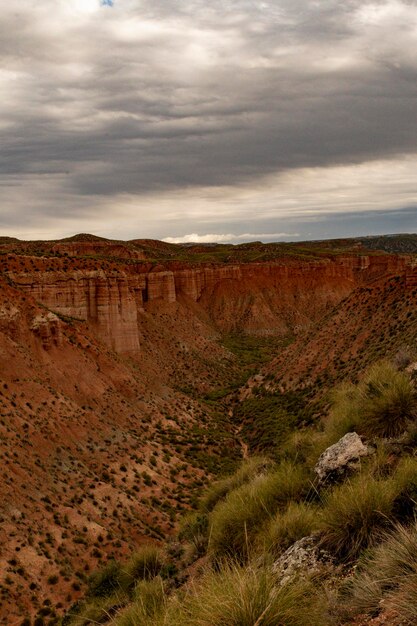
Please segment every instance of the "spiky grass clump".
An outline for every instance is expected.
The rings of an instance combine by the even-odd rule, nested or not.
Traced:
[[[163,623],[175,626],[273,626],[281,625],[292,626],[324,626],[328,623],[323,601],[317,586],[306,580],[295,580],[283,586],[278,585],[270,570],[248,566],[244,568],[230,565],[215,573],[208,573],[198,588],[194,588],[184,597],[172,603],[168,610]]]
[[[107,597],[97,597],[89,599],[81,605],[77,606],[76,612],[69,611],[65,618],[65,623],[74,626],[89,626],[89,625],[106,623],[110,617],[114,615],[123,607],[128,603],[128,598],[124,593],[119,591]]]
[[[126,572],[123,566],[117,561],[110,561],[104,568],[92,574],[88,582],[88,587],[87,596],[93,598],[108,598],[114,594],[127,593],[131,585],[131,578]]]
[[[410,517],[415,516],[415,506],[417,502],[417,458],[406,456],[400,460],[391,478],[394,483],[397,494],[395,502],[394,512],[396,517],[399,521],[407,521]]]
[[[206,513],[212,511],[218,502],[226,497],[227,494],[253,479],[257,475],[262,474],[272,467],[272,461],[264,457],[251,457],[243,462],[239,469],[232,475],[214,483],[206,492],[200,503],[200,509]]]
[[[197,555],[202,556],[206,552],[208,543],[209,523],[209,518],[208,514],[199,511],[190,513],[184,517],[180,525],[179,540],[185,540],[191,543]]]
[[[301,502],[297,503],[291,502],[283,513],[277,513],[275,517],[270,521],[264,531],[260,533],[257,541],[261,550],[266,551],[277,557],[290,546],[298,540],[311,534],[320,527],[319,511],[317,506],[312,505]]]
[[[322,514],[323,545],[341,559],[352,560],[358,557],[362,550],[373,545],[383,531],[396,523],[411,518],[415,509],[417,490],[417,460],[411,457],[404,457],[390,476],[383,478],[375,477],[372,472],[376,470],[370,465],[369,470],[335,488],[324,497],[324,506]]]
[[[391,534],[386,534],[382,537],[383,541],[375,548],[361,561],[356,575],[343,591],[341,599],[345,614],[352,616],[360,614],[374,615],[380,611],[382,604],[386,608],[395,610],[402,621],[416,623],[417,617],[417,529],[415,523],[408,528],[398,524]]]
[[[117,618],[113,621],[113,626],[141,626],[145,624],[152,623],[164,610],[166,601],[162,578],[158,576],[150,580],[143,580],[138,582],[135,588],[133,598],[133,603],[127,608],[118,614]]]
[[[254,480],[231,492],[225,500],[217,505],[210,516],[210,530],[209,551],[211,555],[217,559],[226,556],[239,559],[245,559],[249,557],[253,548],[253,541],[256,534],[267,519],[271,518],[279,509],[283,509],[291,501],[298,501],[305,495],[309,488],[309,478],[304,468],[285,461],[271,474],[257,476]]]
[[[362,474],[335,488],[324,497],[324,508],[322,514],[322,528],[323,532],[322,545],[339,558],[348,561],[355,559],[361,551],[371,545],[376,540],[378,533],[392,523],[394,503],[398,493],[398,486],[392,479],[380,480],[376,479],[370,475]]]
[[[136,552],[132,556],[126,566],[125,572],[132,585],[139,580],[150,580],[159,574],[164,566],[164,559],[162,551],[159,547],[152,545],[144,545]]]
[[[371,367],[358,385],[348,384],[343,384],[334,391],[332,412],[326,427],[326,444],[330,445],[348,432],[355,430],[366,437],[394,437],[399,435],[417,418],[417,408],[416,393],[409,376],[405,373],[399,371],[390,363],[383,361]]]
[[[363,410],[362,425],[371,435],[389,437],[400,435],[405,429],[410,421],[416,419],[416,398],[415,391],[408,375],[395,369],[391,364],[383,362],[372,367],[367,374],[361,386],[361,393],[364,403]]]
[[[279,453],[280,458],[289,460],[295,463],[300,463],[305,464],[308,466],[314,466],[318,456],[322,451],[322,444],[323,434],[311,428],[303,430],[296,430],[289,434],[285,442],[281,447]]]

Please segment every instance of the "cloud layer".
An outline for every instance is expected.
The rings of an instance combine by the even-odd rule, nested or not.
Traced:
[[[11,3],[1,8],[0,45],[1,64],[0,139],[0,226],[11,231],[46,232],[54,236],[90,226],[95,231],[117,232],[123,219],[134,236],[172,236],[194,231],[202,236],[215,232],[262,233],[261,223],[274,218],[279,225],[270,232],[293,232],[284,223],[298,216],[308,198],[307,180],[323,178],[332,190],[330,196],[345,195],[345,210],[361,211],[357,196],[362,195],[362,210],[409,209],[417,197],[408,170],[416,152],[417,40],[417,6],[414,1],[396,0],[311,2],[307,0],[227,0],[174,2],[169,0],[119,0],[101,7],[99,0],[20,0],[17,9]],[[382,181],[389,198],[375,206],[367,181],[374,178],[375,162],[383,173]],[[242,202],[240,230],[223,230],[229,219],[228,208],[240,198]],[[328,195],[315,208],[316,215],[333,209]],[[292,210],[278,201],[292,187]],[[153,227],[154,209],[159,204],[169,208],[158,211],[158,228]],[[250,195],[257,195],[256,213],[250,214]],[[356,168],[362,167],[361,186],[353,177]],[[345,168],[346,178],[341,180],[340,167]],[[194,208],[180,209],[191,200]]]

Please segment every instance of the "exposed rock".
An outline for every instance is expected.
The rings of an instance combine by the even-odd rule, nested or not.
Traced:
[[[326,551],[319,547],[319,536],[312,535],[300,539],[284,552],[280,558],[273,564],[273,571],[278,577],[280,584],[285,585],[295,574],[308,575],[318,572],[326,566],[331,566],[334,561],[333,557]]]
[[[307,329],[356,287],[393,271],[403,271],[407,260],[388,256],[351,256],[313,260],[302,262],[289,258],[268,262],[222,265],[208,264],[190,268],[178,263],[166,263],[153,267],[147,263],[120,264],[103,269],[99,260],[89,259],[89,269],[82,268],[82,259],[78,261],[77,256],[90,250],[91,244],[106,253],[112,249],[115,255],[121,257],[120,245],[95,242],[67,243],[59,258],[28,258],[27,266],[24,270],[19,263],[20,258],[9,255],[7,277],[38,302],[60,314],[87,321],[98,337],[117,352],[134,355],[139,353],[140,314],[154,302],[172,304],[182,299],[196,303],[204,316],[208,315],[218,328],[225,332],[243,332],[261,335],[283,335]],[[136,251],[126,248],[126,256],[135,258]],[[12,270],[13,264],[20,269]]]
[[[157,300],[161,300],[169,302],[176,302],[176,294],[174,276],[173,272],[163,271],[147,274],[147,299],[150,301]]]
[[[306,329],[357,286],[394,271],[404,271],[408,261],[402,258],[389,256],[348,256],[303,262],[285,258],[272,262],[237,264],[222,266],[211,264],[186,269],[180,263],[172,264],[172,271],[165,271],[170,267],[168,262],[153,269],[150,264],[118,265],[117,269],[96,270],[74,269],[83,265],[75,257],[86,252],[82,246],[93,245],[88,241],[78,243],[70,258],[31,258],[22,272],[20,258],[9,254],[11,266],[20,267],[18,271],[6,271],[10,278],[39,302],[59,313],[88,321],[102,341],[119,352],[134,354],[139,351],[138,312],[142,312],[149,302],[172,302],[183,296],[197,303],[207,312],[218,328],[227,332],[235,330],[259,334],[283,334]],[[113,249],[109,242],[93,240],[92,244],[101,246],[107,254]],[[100,267],[100,261],[90,259],[87,265]],[[62,248],[61,254],[69,254],[69,250]]]
[[[367,456],[373,453],[373,449],[363,444],[359,436],[356,432],[351,432],[342,437],[339,441],[328,448],[323,452],[319,458],[314,470],[321,483],[336,480],[343,476],[349,471],[357,467],[361,457]]]
[[[33,320],[30,327],[33,332],[41,338],[43,349],[48,350],[54,346],[58,347],[62,345],[62,334],[61,323],[58,317],[53,312],[48,312],[37,315]]]

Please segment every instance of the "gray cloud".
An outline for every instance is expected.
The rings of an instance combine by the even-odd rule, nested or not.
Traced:
[[[121,195],[135,196],[140,204],[149,194],[257,184],[265,177],[306,168],[317,168],[401,158],[416,152],[416,124],[417,68],[416,47],[417,5],[413,2],[389,0],[313,3],[306,0],[248,0],[171,2],[167,0],[120,0],[111,7],[99,7],[99,0],[44,0],[37,4],[21,0],[18,8],[3,8],[0,29],[0,86],[5,95],[0,105],[0,181],[5,215],[25,209],[35,219],[44,219],[59,208],[62,218],[95,214],[111,219],[110,199],[115,199],[114,212]],[[249,232],[264,232],[258,226]]]

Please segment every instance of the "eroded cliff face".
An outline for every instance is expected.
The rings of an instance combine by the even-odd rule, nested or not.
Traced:
[[[104,268],[97,261],[95,269],[78,269],[63,265],[61,260],[42,261],[37,259],[33,266],[12,269],[7,272],[9,279],[18,287],[54,313],[87,321],[100,339],[117,352],[135,355],[140,353],[141,318],[151,309],[151,303],[180,304],[185,307],[196,304],[202,314],[208,315],[215,327],[223,332],[243,332],[257,334],[295,334],[322,318],[327,311],[345,297],[357,286],[369,284],[391,275],[408,273],[413,276],[408,257],[383,255],[339,257],[304,262],[289,258],[273,262],[187,267],[159,266],[151,269],[145,264],[126,265]]]

